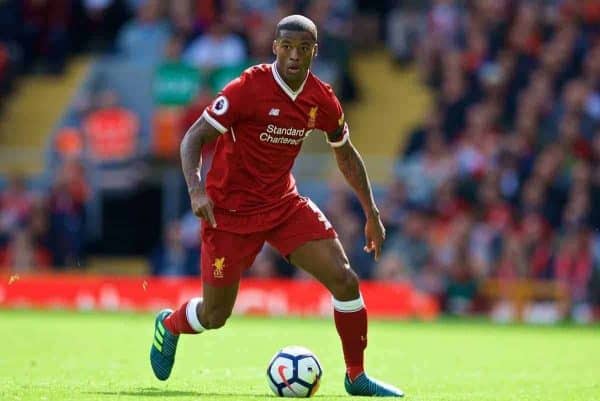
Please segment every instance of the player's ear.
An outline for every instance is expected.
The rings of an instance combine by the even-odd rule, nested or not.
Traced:
[[[272,47],[272,51],[275,56],[277,55],[277,40],[274,40],[273,43]]]

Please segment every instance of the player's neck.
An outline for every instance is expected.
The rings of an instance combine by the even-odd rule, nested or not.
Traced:
[[[306,74],[300,79],[292,81],[285,77],[277,63],[275,63],[276,68],[279,76],[292,91],[296,92],[302,85],[308,75],[308,70]]]
[[[306,76],[305,76],[300,80],[291,82],[285,78],[283,78],[284,82],[295,92],[299,89],[306,78]],[[307,74],[308,76],[308,71]]]

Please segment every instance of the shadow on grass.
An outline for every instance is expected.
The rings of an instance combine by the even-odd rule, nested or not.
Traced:
[[[195,391],[166,390],[158,388],[151,387],[149,388],[141,388],[136,390],[126,391],[108,391],[88,392],[85,394],[90,394],[112,396],[150,397],[186,397],[195,396],[199,397],[203,396],[208,397],[232,397],[232,396],[244,398],[245,397],[260,397],[264,394],[251,393],[253,394],[243,393],[206,393]],[[316,398],[327,397],[331,398],[331,396],[323,395],[316,395]],[[333,396],[333,398],[337,398],[339,396]],[[274,398],[273,396],[268,398]]]
[[[205,396],[224,396],[231,397],[229,396],[244,397],[255,397],[260,394],[221,393],[206,393],[195,391],[190,391],[168,390],[151,387],[149,388],[141,388],[136,390],[124,391],[107,391],[87,392],[87,394],[94,394],[99,395],[114,396],[151,397],[183,397],[198,396],[196,397]]]

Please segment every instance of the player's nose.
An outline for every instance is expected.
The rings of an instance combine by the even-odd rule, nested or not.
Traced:
[[[298,49],[294,48],[293,47],[290,53],[290,60],[294,61],[298,61],[300,60],[299,53]]]

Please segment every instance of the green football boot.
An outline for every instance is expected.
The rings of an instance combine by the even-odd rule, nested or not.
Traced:
[[[348,375],[345,375],[345,379],[344,383],[347,393],[351,395],[362,396],[391,397],[403,397],[404,393],[400,390],[388,384],[386,384],[370,378],[363,371],[352,383],[349,379]]]
[[[160,380],[165,380],[169,377],[173,367],[179,335],[172,334],[163,324],[164,319],[170,315],[173,311],[170,309],[164,309],[158,313],[155,319],[153,343],[152,344],[150,352],[150,360],[153,371],[156,377]]]

